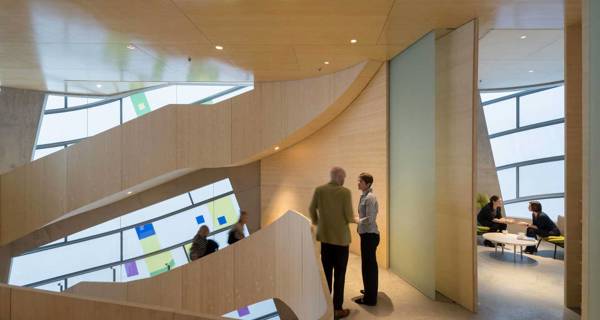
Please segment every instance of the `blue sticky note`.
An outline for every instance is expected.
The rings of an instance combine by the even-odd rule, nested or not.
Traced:
[[[205,223],[205,219],[203,215],[198,216],[196,218],[197,224],[203,224]]]
[[[227,223],[226,217],[224,216],[220,216],[219,215],[218,220],[219,225],[223,225]]]
[[[135,227],[136,232],[139,240],[155,235],[155,231],[153,226],[151,223],[149,224],[138,226]]]

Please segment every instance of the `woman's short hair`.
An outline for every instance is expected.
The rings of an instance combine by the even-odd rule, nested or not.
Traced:
[[[529,202],[529,203],[531,207],[531,210],[535,212],[542,212],[542,204],[538,201],[533,201]]]
[[[359,179],[360,179],[368,185],[370,186],[373,184],[374,180],[372,175],[368,173],[364,172],[359,175]]]
[[[489,200],[489,203],[492,204],[500,199],[499,196],[495,195],[492,195]]]

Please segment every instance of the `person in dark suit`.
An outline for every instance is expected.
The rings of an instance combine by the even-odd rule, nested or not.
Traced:
[[[532,237],[534,238],[538,236],[542,238],[550,236],[560,236],[561,232],[554,222],[542,211],[542,206],[540,202],[536,201],[531,201],[529,204],[529,210],[532,214],[532,224],[524,222],[519,224],[523,225],[527,227],[526,233],[528,237]],[[533,254],[537,252],[537,248],[534,246],[528,246],[525,251],[526,253]]]
[[[495,195],[493,195],[490,199],[489,203],[483,207],[481,209],[477,216],[477,221],[480,226],[484,226],[490,228],[490,232],[495,232],[502,231],[507,229],[507,224],[513,223],[513,220],[504,218],[502,214],[501,210],[503,203],[501,198]],[[493,243],[489,240],[485,240],[484,242],[485,246],[494,247]]]

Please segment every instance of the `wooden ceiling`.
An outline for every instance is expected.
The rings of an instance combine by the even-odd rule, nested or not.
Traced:
[[[387,60],[431,30],[457,27],[476,17],[480,17],[482,34],[493,28],[512,29],[562,29],[564,9],[563,0],[257,0],[33,0],[0,0],[0,82],[4,86],[43,90],[109,94],[115,91],[143,86],[147,82],[232,82],[298,79],[337,71],[366,59]],[[114,82],[120,85],[97,87],[97,82]],[[127,49],[128,44],[135,44],[136,50]],[[215,45],[223,46],[224,50],[216,50]],[[357,39],[359,43],[351,44],[350,39]]]

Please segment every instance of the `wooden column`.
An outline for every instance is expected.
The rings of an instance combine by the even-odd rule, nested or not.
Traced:
[[[565,206],[566,230],[562,230],[566,235],[565,252],[565,306],[578,311],[581,307],[581,298],[582,250],[582,131],[582,54],[581,19],[580,15],[578,21],[571,21],[567,17],[565,28],[565,173]]]
[[[475,213],[475,201],[477,150],[477,108],[479,99],[477,95],[477,60],[478,26],[477,21],[472,21],[436,40],[436,64],[437,68],[436,93],[436,264],[436,290],[471,311],[475,311],[477,305]]]

